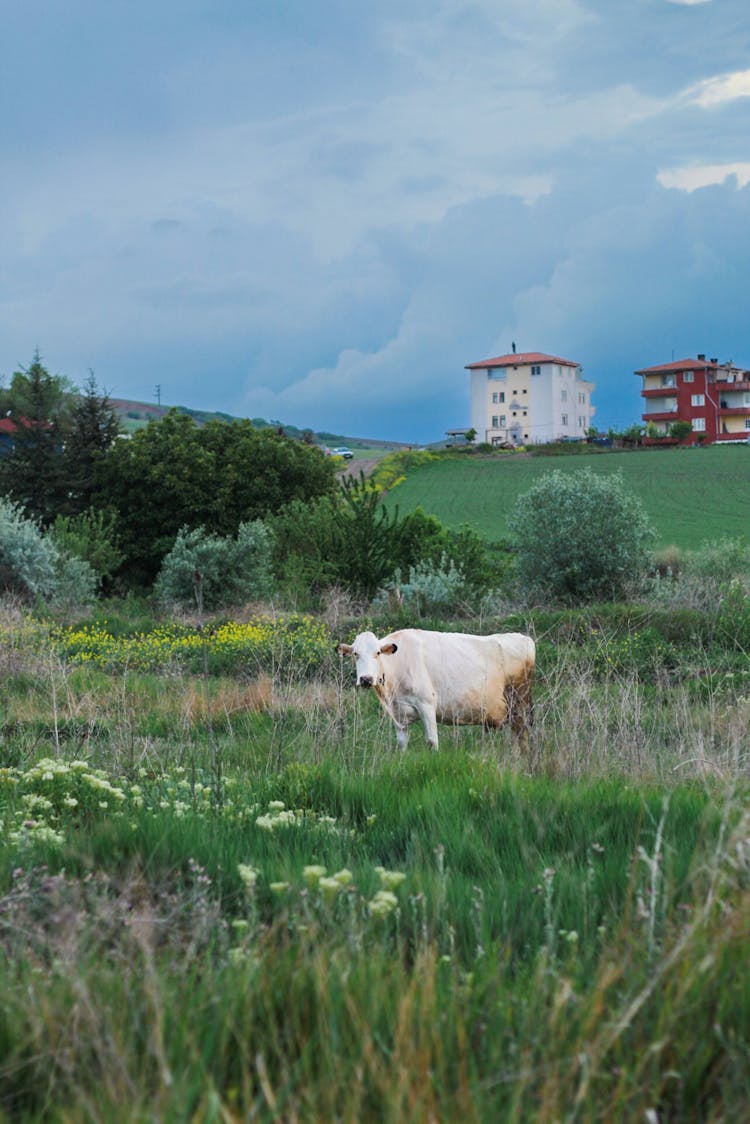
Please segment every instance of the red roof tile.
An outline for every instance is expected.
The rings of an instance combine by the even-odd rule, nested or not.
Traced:
[[[494,367],[523,366],[521,365],[552,363],[576,368],[580,367],[578,363],[558,357],[536,352],[527,353],[512,353],[480,361],[467,365],[464,369],[476,369]]]
[[[704,359],[691,358],[682,359],[637,370],[634,373],[639,375],[644,374],[675,371],[685,369],[697,369],[716,365]]]

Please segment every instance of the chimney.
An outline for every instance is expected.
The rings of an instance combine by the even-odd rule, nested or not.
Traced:
[[[712,357],[710,361],[712,363],[710,364],[716,365],[718,362],[718,358],[716,357]]]
[[[697,357],[699,359],[697,360],[705,361],[706,358],[705,353],[699,353]]]

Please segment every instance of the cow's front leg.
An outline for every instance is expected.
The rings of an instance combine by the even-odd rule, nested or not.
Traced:
[[[408,744],[409,733],[408,724],[401,724],[397,723],[396,728],[397,744],[402,751],[406,749]]]
[[[434,705],[422,704],[418,708],[423,725],[426,739],[432,750],[438,750],[438,740],[436,710]]]

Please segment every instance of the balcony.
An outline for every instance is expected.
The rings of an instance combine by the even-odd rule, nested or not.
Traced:
[[[745,380],[736,380],[731,382],[724,380],[717,380],[714,385],[718,393],[722,394],[730,392],[731,393],[750,390],[750,381]]]
[[[660,386],[643,389],[641,392],[642,397],[648,398],[659,397],[677,397],[677,386]]]
[[[647,423],[650,421],[656,422],[660,421],[671,422],[679,420],[678,410],[657,410],[642,414],[642,420]]]

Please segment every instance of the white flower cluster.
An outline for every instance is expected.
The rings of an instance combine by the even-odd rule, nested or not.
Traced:
[[[276,800],[269,803],[267,812],[258,816],[255,820],[256,826],[266,831],[272,832],[278,829],[299,826],[304,823],[308,824],[313,823],[328,830],[338,830],[336,818],[325,815],[321,815],[302,809],[291,810],[286,808],[285,804],[281,801]]]

